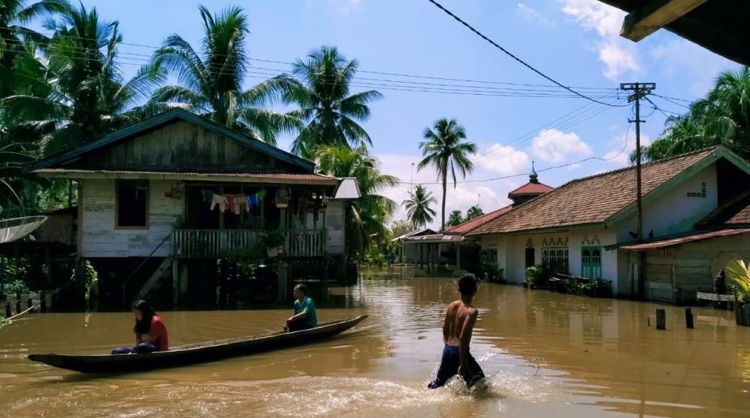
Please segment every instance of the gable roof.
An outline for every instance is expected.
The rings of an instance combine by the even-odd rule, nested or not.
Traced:
[[[509,191],[508,197],[512,199],[513,197],[529,195],[537,195],[546,193],[552,190],[554,188],[545,184],[540,183],[529,182],[521,186],[510,192]]]
[[[512,209],[512,204],[498,209],[471,219],[460,224],[446,229],[444,233],[449,235],[453,234],[460,235],[465,234],[487,223],[508,212]]]
[[[34,163],[30,166],[30,170],[63,166],[79,159],[91,153],[101,149],[121,142],[133,137],[178,121],[183,121],[210,131],[234,141],[249,149],[272,157],[310,172],[314,171],[315,163],[302,158],[273,146],[252,138],[238,131],[228,128],[202,117],[182,109],[171,109],[145,120],[110,133],[86,144],[62,152]]]
[[[634,166],[609,172],[574,180],[518,207],[469,233],[471,235],[514,232],[610,222],[627,215],[635,209],[636,193],[636,171]],[[713,147],[642,165],[642,193],[645,201],[672,187],[721,158],[726,158],[746,171],[750,172],[750,166],[730,151],[720,147]]]
[[[741,225],[750,225],[750,191],[747,191],[726,203],[718,207],[695,225],[698,227],[721,227]]]

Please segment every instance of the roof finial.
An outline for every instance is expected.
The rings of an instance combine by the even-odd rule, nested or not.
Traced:
[[[529,174],[529,179],[530,183],[538,183],[538,175],[535,170],[534,165],[534,161],[532,161],[532,170],[530,176]]]

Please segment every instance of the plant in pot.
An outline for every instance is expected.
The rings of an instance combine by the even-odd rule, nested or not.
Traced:
[[[725,267],[727,274],[735,288],[737,302],[735,307],[736,321],[738,325],[750,326],[750,264],[746,264],[743,260],[735,260]]]
[[[275,229],[271,230],[267,230],[264,235],[263,239],[263,243],[265,246],[269,257],[276,257],[279,253],[283,251],[283,246],[285,239],[285,233],[280,229]]]

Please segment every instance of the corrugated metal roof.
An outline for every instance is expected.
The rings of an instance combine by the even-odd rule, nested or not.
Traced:
[[[482,225],[506,213],[512,209],[512,205],[509,205],[477,217],[455,226],[449,228],[444,232],[447,234],[465,234]]]
[[[168,180],[203,180],[212,181],[245,182],[277,183],[286,184],[316,184],[337,185],[341,181],[337,178],[318,174],[290,173],[227,173],[219,172],[211,173],[183,172],[148,171],[118,170],[92,170],[52,168],[34,170],[33,173],[51,177],[80,178],[112,177],[123,178],[152,178]]]
[[[405,238],[403,240],[404,242],[419,243],[433,243],[456,242],[460,242],[464,240],[464,236],[459,235],[433,234],[430,235],[416,236]]]
[[[726,229],[699,233],[661,240],[644,243],[621,246],[621,249],[632,251],[644,251],[654,249],[671,247],[687,243],[705,240],[720,237],[738,235],[750,232],[750,228],[741,228],[739,229]]]

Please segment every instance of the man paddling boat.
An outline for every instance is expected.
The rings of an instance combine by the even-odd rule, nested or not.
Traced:
[[[295,298],[294,307],[294,315],[288,318],[285,331],[294,331],[313,328],[317,326],[316,308],[311,298],[307,296],[307,287],[303,284],[299,284],[294,287],[293,294]]]

